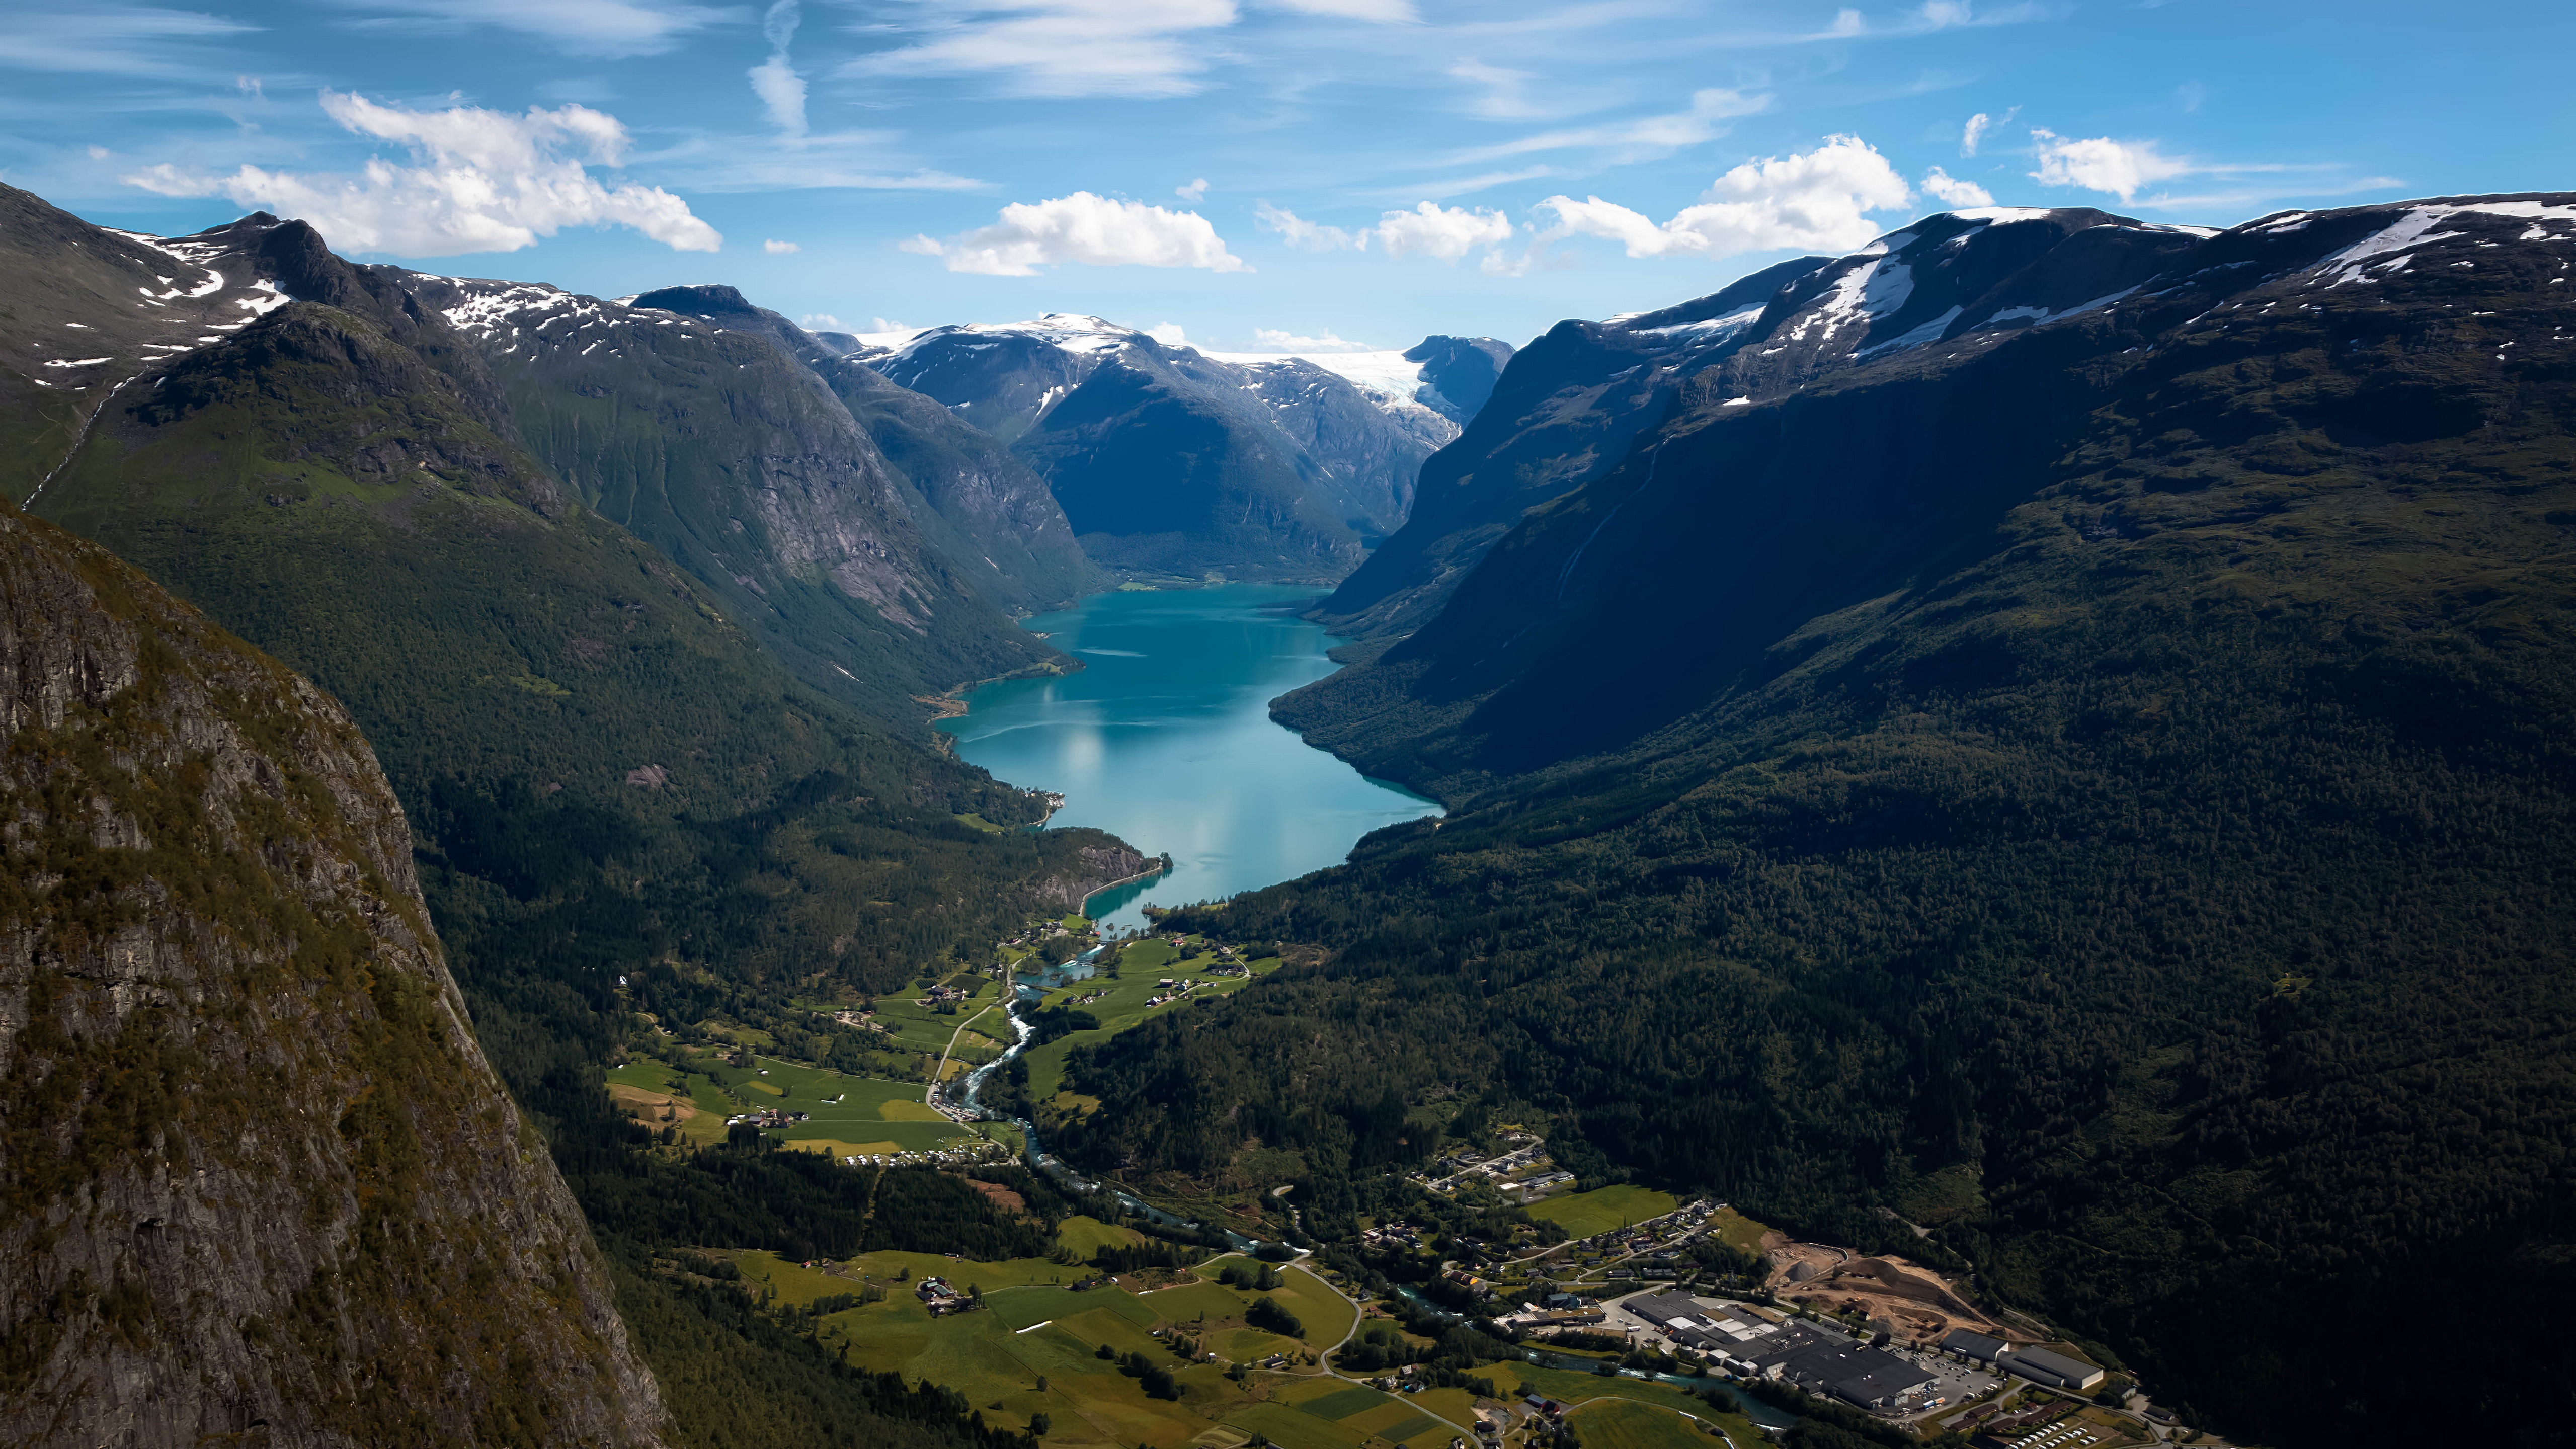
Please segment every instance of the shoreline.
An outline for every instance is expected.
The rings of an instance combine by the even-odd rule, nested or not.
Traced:
[[[1090,901],[1102,894],[1139,881],[1150,880],[1173,872],[1174,866],[1167,861],[1153,869],[1107,883],[1084,895],[1076,908],[1087,920],[1092,918],[1088,909]]]

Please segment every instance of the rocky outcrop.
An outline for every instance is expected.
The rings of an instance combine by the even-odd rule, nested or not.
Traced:
[[[128,1445],[659,1444],[668,1424],[655,1385],[629,1347],[602,1265],[571,1196],[474,1042],[415,884],[410,832],[367,743],[335,700],[220,630],[100,549],[11,510],[0,510],[0,793],[0,849],[0,1178],[0,1443]]]
[[[1078,912],[1089,895],[1156,870],[1169,868],[1169,857],[1147,857],[1123,845],[1085,846],[1078,851],[1081,870],[1047,876],[1038,882],[1034,891],[1038,905]]]

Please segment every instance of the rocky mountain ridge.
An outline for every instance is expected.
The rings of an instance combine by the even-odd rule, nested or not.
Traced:
[[[1210,354],[1092,317],[1051,314],[1027,323],[955,325],[890,337],[825,336],[857,344],[845,356],[941,403],[1005,444],[1045,474],[1093,558],[1117,568],[1192,574],[1211,569],[1249,577],[1336,579],[1407,516],[1420,461],[1452,436],[1466,411],[1429,380],[1435,374],[1462,396],[1473,397],[1502,343],[1434,338],[1421,358]]]
[[[21,314],[5,330],[35,368],[0,367],[0,407],[14,399],[31,445],[19,456],[30,475],[23,502],[61,465],[106,398],[192,352],[217,347],[296,298],[354,314],[428,363],[494,438],[529,454],[550,488],[613,519],[681,564],[806,682],[891,724],[920,718],[919,696],[1060,661],[1009,615],[1069,601],[1091,578],[1053,501],[1026,471],[995,467],[942,424],[896,468],[842,398],[763,321],[745,330],[533,284],[448,277],[341,261],[308,226],[259,214],[187,239],[142,238],[90,226],[20,191],[0,196],[0,244],[37,276],[54,277],[43,315]],[[929,410],[900,395],[872,403],[878,413]],[[90,358],[47,357],[47,349],[91,350]],[[217,325],[202,320],[208,307],[237,315]]]
[[[411,833],[365,741],[337,702],[208,623],[104,551],[0,504],[0,713],[6,716],[7,874],[0,893],[0,1089],[12,1105],[1,1128],[0,1437],[26,1443],[334,1445],[402,1441],[659,1445],[669,1426],[652,1379],[629,1348],[597,1250],[561,1178],[476,1045],[414,878]]]

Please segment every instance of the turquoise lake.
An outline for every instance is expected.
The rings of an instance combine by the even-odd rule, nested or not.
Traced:
[[[1221,898],[1339,864],[1363,834],[1438,811],[1436,804],[1399,787],[1367,777],[1269,720],[1268,701],[1338,669],[1324,654],[1334,639],[1281,607],[1315,597],[1312,587],[1235,584],[1198,589],[1096,595],[1075,609],[1033,617],[1024,624],[1087,666],[1071,675],[994,683],[968,696],[969,712],[939,725],[956,736],[959,755],[1013,785],[1058,792],[1066,798],[1050,825],[1095,827],[1112,832],[1149,856],[1169,852],[1176,868],[1163,878],[1095,896],[1091,908],[1110,925],[1141,926],[1145,903],[1167,906]]]

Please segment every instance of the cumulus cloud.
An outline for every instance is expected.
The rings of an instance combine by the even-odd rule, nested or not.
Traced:
[[[2121,143],[2106,137],[2073,140],[2036,127],[2032,133],[2037,146],[2038,169],[2027,174],[2045,186],[2074,186],[2116,195],[2126,204],[2143,187],[2201,170],[2181,159],[2162,156],[2154,142]]]
[[[801,246],[793,242],[766,238],[763,243],[763,251],[772,255],[782,255],[795,254],[801,251]]]
[[[1630,257],[1686,256],[1713,259],[1744,253],[1780,249],[1845,251],[1866,243],[1882,229],[1864,213],[1903,207],[1911,201],[1911,188],[1886,159],[1857,137],[1836,135],[1812,152],[1743,163],[1718,177],[1698,203],[1660,225],[1643,214],[1594,196],[1580,202],[1559,194],[1539,202],[1538,208],[1554,216],[1554,223],[1535,238],[1529,255],[1513,265],[1497,264],[1488,270],[1525,270],[1548,242],[1581,234],[1619,242]]]
[[[1992,206],[1994,197],[1985,188],[1975,183],[1950,177],[1940,166],[1929,169],[1921,184],[1923,191],[1949,207],[1959,208]]]
[[[764,16],[763,29],[773,51],[765,63],[747,72],[753,90],[763,103],[778,129],[790,136],[802,136],[806,131],[806,83],[789,62],[788,47],[801,18],[798,0],[775,0]]]
[[[655,187],[604,184],[585,168],[619,165],[631,141],[617,118],[582,106],[533,107],[523,115],[468,106],[422,112],[325,90],[320,101],[326,113],[350,132],[404,145],[416,165],[373,158],[359,174],[292,174],[245,165],[227,177],[193,173],[165,163],[123,178],[130,184],[170,196],[224,195],[238,204],[309,221],[338,249],[422,257],[523,249],[567,226],[626,226],[681,251],[718,251],[723,239],[679,198]]]
[[[1209,183],[1205,178],[1201,177],[1175,189],[1175,195],[1185,201],[1196,203],[1204,199]]]
[[[1500,211],[1445,208],[1432,201],[1423,201],[1412,211],[1388,211],[1371,233],[1390,257],[1418,253],[1453,262],[1475,248],[1498,246],[1512,238],[1514,228]]]
[[[951,272],[1012,276],[1034,275],[1037,267],[1068,262],[1099,266],[1127,265],[1200,268],[1222,273],[1249,272],[1253,269],[1229,251],[1210,223],[1197,215],[1078,191],[1062,198],[1003,206],[995,224],[942,241],[923,235],[899,244],[905,252],[940,258]]]
[[[835,315],[822,313],[806,313],[799,320],[799,325],[809,329],[818,329],[826,331],[846,331],[842,322]]]
[[[1341,339],[1329,328],[1319,337],[1300,336],[1281,329],[1255,328],[1256,347],[1261,350],[1288,352],[1370,351],[1370,344]]]
[[[918,38],[846,63],[841,74],[860,77],[984,75],[1012,95],[1063,98],[1102,95],[1161,98],[1196,93],[1210,56],[1200,33],[1233,24],[1238,17],[1234,0],[967,0],[956,6],[921,7],[918,20],[894,27]]]
[[[1145,330],[1146,334],[1165,346],[1174,347],[1190,346],[1183,327],[1179,324],[1167,321]]]
[[[1308,221],[1285,209],[1276,207],[1264,200],[1258,202],[1255,209],[1256,224],[1264,230],[1276,233],[1291,246],[1306,250],[1323,251],[1350,249],[1364,244],[1366,232],[1354,233],[1338,227]]]

